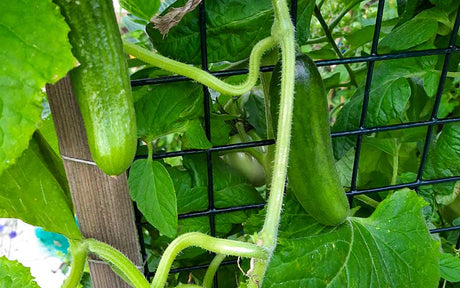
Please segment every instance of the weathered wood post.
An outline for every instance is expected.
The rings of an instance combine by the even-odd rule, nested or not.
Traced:
[[[48,85],[46,89],[50,106],[54,121],[59,142],[59,146],[70,188],[75,211],[80,229],[85,237],[99,240],[109,244],[121,251],[142,270],[138,235],[136,230],[133,207],[128,190],[126,172],[117,177],[112,177],[105,174],[96,166],[92,160],[87,142],[87,138],[82,117],[72,88],[71,79],[67,76],[54,85]],[[131,287],[125,283],[112,271],[108,265],[92,257],[89,261],[89,268],[94,288],[120,288]]]

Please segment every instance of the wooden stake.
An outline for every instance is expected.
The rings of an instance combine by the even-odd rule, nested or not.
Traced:
[[[59,142],[59,146],[69,184],[75,211],[80,229],[85,237],[99,240],[111,245],[122,252],[137,266],[142,270],[139,242],[135,224],[133,206],[128,191],[126,172],[117,177],[112,177],[105,174],[93,163],[87,142],[87,138],[83,122],[72,87],[71,79],[67,76],[54,85],[47,85],[46,90]],[[108,265],[95,259],[89,259],[89,268],[94,288],[126,288],[130,287],[113,272]]]

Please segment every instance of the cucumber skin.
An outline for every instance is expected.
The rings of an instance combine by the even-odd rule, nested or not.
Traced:
[[[293,113],[293,121],[288,170],[288,186],[304,209],[320,223],[330,226],[336,226],[344,222],[350,212],[348,201],[344,191],[335,165],[330,134],[330,127],[325,87],[320,74],[312,60],[307,55],[297,55],[295,67],[295,95]],[[279,84],[281,77],[281,66],[278,62],[274,70],[270,87],[271,109],[274,124],[278,118],[277,112],[280,91]]]
[[[80,65],[69,73],[84,122],[87,134],[89,147],[94,161],[100,169],[109,175],[118,175],[125,171],[131,164],[135,156],[137,144],[137,135],[136,120],[129,78],[127,62],[124,56],[119,30],[111,0],[55,0],[71,29],[69,36],[73,54],[78,60]]]

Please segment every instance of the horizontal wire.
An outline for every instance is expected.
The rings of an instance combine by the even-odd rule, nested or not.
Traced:
[[[187,267],[183,267],[172,269],[170,270],[169,274],[173,274],[175,273],[192,271],[196,270],[205,269],[209,267],[209,264],[200,264],[202,265],[198,265]],[[224,261],[219,265],[221,266],[231,265],[235,265],[237,264],[237,260],[235,258],[234,260],[230,260]],[[153,277],[155,274],[155,272],[150,272],[149,271],[148,276]]]
[[[340,59],[320,60],[314,62],[318,67],[325,66],[345,64],[356,63],[365,63],[373,61],[380,61],[396,59],[418,57],[438,55],[450,53],[456,53],[460,52],[460,47],[450,48],[432,49],[416,51],[405,52],[386,54],[352,57]],[[131,80],[131,86],[134,87],[149,85],[186,81],[193,80],[187,77],[179,75],[175,75],[173,76],[168,76],[156,78],[151,78],[135,79]],[[225,77],[248,74],[248,69],[236,69],[232,70],[208,72],[217,77]],[[274,70],[274,65],[260,67],[260,72],[270,72]]]

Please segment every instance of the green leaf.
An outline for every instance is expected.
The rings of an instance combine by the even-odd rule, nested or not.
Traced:
[[[253,46],[260,40],[270,35],[270,27],[273,20],[273,13],[271,1],[265,0],[256,1],[236,0],[229,1],[210,1],[206,3],[207,58],[209,63],[213,63],[223,61],[228,61],[235,62],[247,58],[249,55]],[[146,30],[149,35],[154,46],[161,54],[177,60],[193,64],[201,64],[199,19],[198,14],[200,9],[196,9],[186,14],[177,26],[173,27],[165,37],[160,34],[158,30],[154,29],[152,23],[147,25]],[[182,0],[174,3],[175,7],[183,6],[186,1]]]
[[[345,35],[345,37],[350,44],[350,49],[355,49],[363,45],[372,41],[375,28],[375,26],[373,25],[368,25],[370,26],[366,26],[361,29]]]
[[[409,49],[426,42],[431,39],[433,39],[437,32],[438,26],[437,22],[433,20],[424,19],[420,19],[414,18],[395,28],[392,32],[387,35],[380,41],[379,46],[379,52],[382,53],[393,51],[400,51]]]
[[[206,136],[204,129],[201,124],[199,120],[192,120],[187,122],[187,124],[185,128],[185,132],[182,138],[182,148],[183,150],[191,148],[198,149],[207,149],[212,146]]]
[[[253,126],[258,135],[265,139],[267,137],[267,133],[265,113],[265,105],[263,95],[260,90],[252,91],[249,96],[247,101],[244,103],[244,107],[247,113],[247,119],[249,123]]]
[[[401,122],[408,105],[411,94],[411,88],[407,79],[419,73],[423,75],[426,71],[434,67],[436,58],[430,57],[424,57],[419,59],[409,58],[398,60],[390,60],[378,63],[375,66],[369,97],[368,109],[366,117],[366,127],[372,127],[386,125],[390,124],[394,120]],[[334,125],[331,131],[345,131],[359,128],[362,107],[364,94],[364,86],[360,86],[352,97],[350,101],[345,104],[338,115]],[[340,159],[344,153],[353,147],[355,139],[354,137],[341,137],[333,139],[334,151],[336,158]]]
[[[445,9],[451,9],[454,7],[458,7],[459,1],[460,0],[430,0],[431,3]]]
[[[440,76],[439,72],[435,71],[429,71],[424,75],[423,80],[423,87],[427,95],[427,96],[431,98],[435,96],[438,89],[439,82],[440,80]]]
[[[457,257],[451,254],[446,253],[442,253],[440,261],[439,260],[440,272],[441,278],[442,278],[450,282],[460,282],[460,258]]]
[[[460,123],[453,123],[445,124],[435,143],[433,143],[428,156],[428,160],[423,175],[423,179],[435,179],[456,176],[460,175],[460,167],[458,163],[460,163]],[[431,195],[432,193],[436,194],[447,195],[454,193],[456,182],[450,182],[433,186],[422,186],[420,190],[423,195]]]
[[[160,6],[161,1],[159,0],[121,0],[120,3],[121,7],[123,8],[134,15],[142,19],[144,19],[148,21],[156,14]]]
[[[51,148],[44,143],[38,137],[40,136],[34,136],[28,148],[12,167],[11,165],[0,177],[0,218],[18,218],[34,226],[41,226],[47,231],[59,233],[71,239],[79,239],[82,237],[75,222],[71,202],[66,183],[62,183],[63,167],[60,161],[60,168],[55,160],[57,156],[51,156],[53,152]]]
[[[396,192],[382,202],[369,218],[359,218],[351,217],[343,224],[337,227],[326,227],[317,223],[292,201],[286,203],[279,234],[279,242],[267,271],[263,288],[275,287],[279,288],[288,287],[373,287],[437,287],[439,279],[439,244],[432,239],[424,221],[421,210],[427,204],[414,192],[407,189]]]
[[[311,19],[313,14],[315,3],[314,1],[304,0],[299,0],[297,3],[297,12],[296,35],[296,40],[299,45],[304,45],[309,38],[310,34],[310,27]]]
[[[55,4],[50,0],[28,0],[11,2],[5,1],[0,1],[0,10],[2,14],[0,18],[0,47],[2,61],[0,71],[0,174],[18,158],[27,147],[34,131],[39,127],[41,120],[42,102],[44,95],[42,91],[46,83],[53,83],[65,75],[70,69],[76,65],[76,61],[71,52],[71,48],[67,36],[69,29]]]
[[[263,203],[263,199],[254,187],[252,187],[247,179],[226,164],[219,157],[213,157],[212,165],[213,169],[213,183],[215,207],[220,208],[252,204]],[[192,189],[199,189],[206,192],[205,194],[191,196],[195,198],[204,198],[206,200],[201,202],[206,204],[206,206],[193,206],[185,200],[181,206],[183,210],[181,213],[187,213],[193,211],[197,211],[207,208],[207,190],[208,181],[207,174],[207,164],[204,158],[198,155],[184,157],[184,167],[188,169],[192,176]],[[185,190],[180,193],[190,194],[190,190]]]
[[[179,213],[183,214],[191,212],[202,211],[208,208],[208,196],[207,187],[208,183],[207,174],[207,166],[205,158],[199,155],[184,156],[183,164],[184,168],[173,167],[169,167],[168,170],[173,180],[175,189],[177,194],[178,208]],[[214,197],[214,203],[216,208],[221,208],[261,203],[265,202],[258,192],[244,176],[238,173],[215,155],[212,162],[213,171]],[[230,231],[233,224],[238,224],[243,222],[247,217],[247,212],[239,212],[235,213],[227,213],[216,216],[216,224],[218,235],[224,235]],[[179,221],[179,233],[184,233],[196,230],[205,233],[210,231],[208,217],[200,217],[183,219]]]
[[[201,85],[189,82],[182,82],[180,83],[172,83],[157,85],[151,90],[137,98],[141,98],[135,103],[136,116],[138,132],[139,137],[147,141],[151,141],[171,133],[186,132],[189,119],[195,119],[203,114],[203,102],[202,89]],[[147,90],[141,90],[143,94]]]
[[[355,151],[354,149],[351,149],[345,153],[343,157],[336,162],[336,167],[343,187],[350,187],[351,185],[353,166],[354,165]]]
[[[41,288],[35,281],[33,276],[31,275],[30,268],[24,266],[16,260],[10,260],[3,256],[0,259],[0,287],[17,288]]]
[[[407,79],[401,78],[391,82],[388,82],[386,86],[376,87],[371,90],[369,101],[368,115],[367,122],[369,126],[376,126],[389,123],[392,119],[400,117],[400,116],[405,109],[411,94],[410,86]]]
[[[142,213],[148,222],[156,228],[163,234],[169,237],[175,237],[178,225],[177,210],[177,204],[176,195],[173,182],[167,170],[160,162],[147,159],[141,159],[134,162],[131,167],[129,175],[128,184],[132,200],[136,202],[138,208]]]
[[[225,119],[225,115],[221,118],[220,115],[211,115],[211,140],[213,144],[213,145],[218,146],[227,144],[229,139],[230,132],[232,131],[232,127],[228,124],[226,123]]]
[[[409,20],[413,18],[416,14],[423,7],[419,7],[424,4],[425,0],[397,0],[397,3],[398,13],[400,16],[398,25],[404,23]]]

